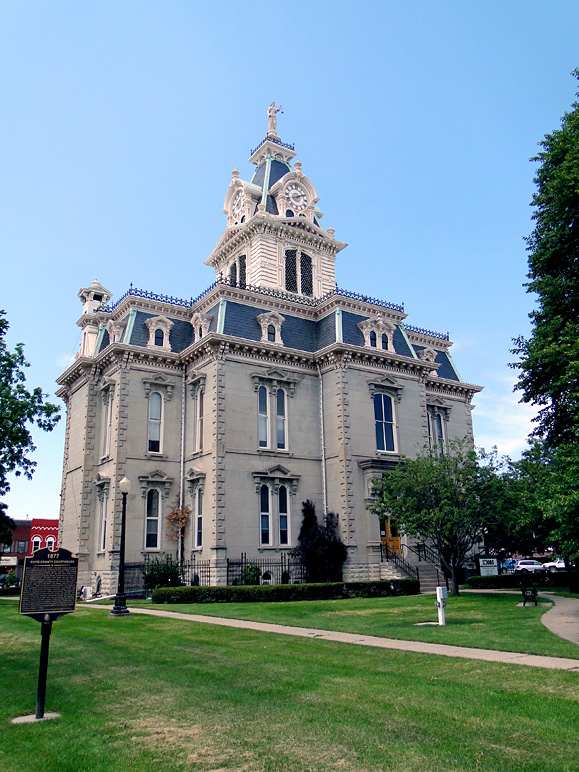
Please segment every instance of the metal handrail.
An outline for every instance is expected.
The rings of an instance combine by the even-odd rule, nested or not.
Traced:
[[[431,548],[424,543],[417,543],[415,548],[408,545],[404,545],[407,550],[412,552],[418,556],[418,560],[426,562],[433,566],[437,572],[437,581],[439,585],[443,582],[448,588],[448,580],[442,569],[442,564],[439,555]]]
[[[409,576],[416,579],[419,579],[419,572],[417,567],[413,565],[397,552],[393,550],[386,544],[381,544],[381,560],[391,561],[401,570]]]

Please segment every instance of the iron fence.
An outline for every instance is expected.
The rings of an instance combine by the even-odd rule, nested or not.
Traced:
[[[267,584],[275,585],[282,584],[297,584],[305,582],[305,568],[301,561],[293,560],[283,553],[278,557],[266,558],[248,559],[246,554],[242,553],[239,560],[227,559],[227,585]]]

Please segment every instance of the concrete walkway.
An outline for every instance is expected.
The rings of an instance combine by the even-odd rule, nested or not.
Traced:
[[[168,618],[239,629],[246,629],[264,632],[352,644],[378,648],[446,656],[567,671],[579,672],[579,659],[571,659],[456,646],[385,638],[374,636],[314,629],[267,623],[149,609],[130,607],[131,613]],[[553,627],[547,626],[559,636],[558,628],[570,633],[572,626],[576,628],[572,634],[578,636],[577,640],[579,644],[579,600],[548,596],[557,604],[543,616],[549,615],[559,607],[559,602],[569,600],[571,604],[561,604],[562,612],[551,616]]]

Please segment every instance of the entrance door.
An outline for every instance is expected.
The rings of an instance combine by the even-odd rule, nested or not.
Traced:
[[[386,545],[392,550],[400,554],[401,554],[401,542],[400,533],[396,518],[390,517],[381,522],[381,542]]]

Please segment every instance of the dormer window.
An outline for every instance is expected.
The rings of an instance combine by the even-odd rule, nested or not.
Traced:
[[[378,348],[378,340],[380,340],[382,350],[394,350],[393,341],[393,337],[395,326],[392,322],[379,316],[375,316],[364,320],[357,325],[364,337],[364,346],[370,348]]]
[[[193,343],[195,340],[196,335],[198,340],[201,340],[201,338],[208,334],[211,320],[210,316],[206,314],[197,313],[193,315],[190,321],[193,328]]]
[[[147,348],[157,348],[167,352],[171,352],[170,337],[170,331],[174,324],[171,320],[163,316],[157,316],[146,319],[145,324],[149,331],[149,340],[147,344]]]
[[[257,320],[261,328],[261,341],[266,342],[283,345],[283,341],[281,335],[281,329],[285,319],[282,315],[276,312],[268,312],[257,316]]]

